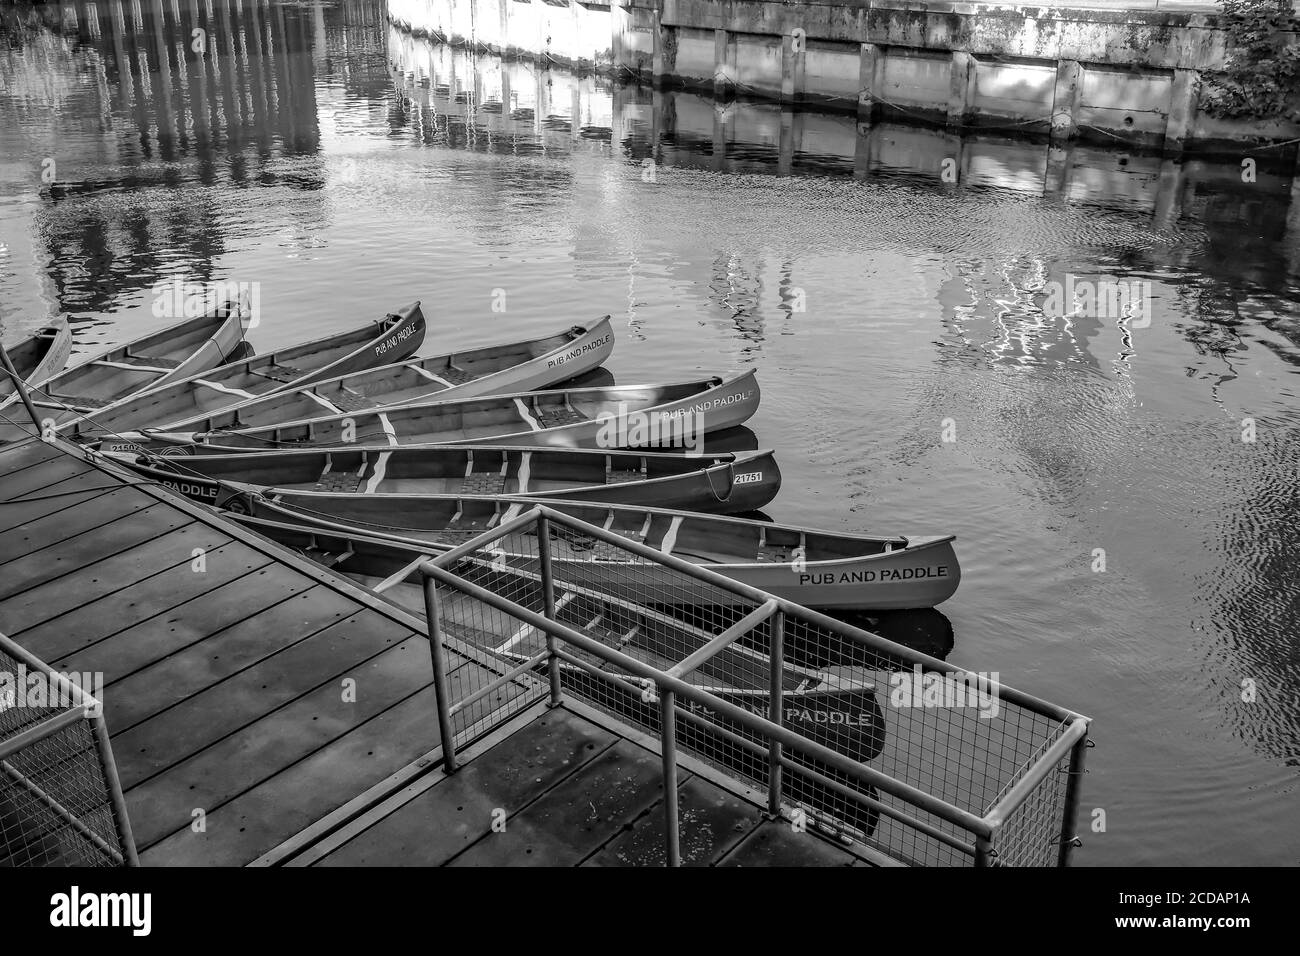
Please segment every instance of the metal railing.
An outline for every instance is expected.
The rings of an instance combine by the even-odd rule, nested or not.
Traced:
[[[0,633],[0,866],[137,866],[138,859],[100,702],[65,675],[57,672]]]
[[[458,748],[543,696],[557,706],[567,693],[659,738],[664,773],[665,855],[670,866],[681,863],[676,785],[678,754],[684,752],[767,796],[768,813],[883,853],[894,860],[917,865],[1067,865],[1072,846],[1089,719],[643,545],[636,540],[539,506],[484,533],[466,530],[464,544],[415,560],[383,585],[419,578],[432,652],[439,726],[448,773],[458,769]],[[932,689],[983,688],[974,705],[951,694],[933,705],[898,692],[911,680]],[[456,666],[469,647],[489,668]],[[510,703],[497,718],[482,708],[492,700]]]

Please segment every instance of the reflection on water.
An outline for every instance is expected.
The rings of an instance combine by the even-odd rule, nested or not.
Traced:
[[[1113,832],[1086,836],[1080,863],[1294,862],[1300,847],[1293,816],[1300,757],[1300,653],[1298,384],[1300,218],[1287,175],[1271,168],[1243,184],[1239,168],[1078,146],[1060,152],[1037,143],[884,124],[861,130],[852,119],[628,86],[444,47],[390,28],[378,1],[118,0],[0,6],[0,325],[8,342],[61,311],[74,317],[80,350],[123,340],[157,325],[147,290],[162,277],[261,282],[264,322],[249,336],[260,351],[355,326],[376,314],[420,298],[439,351],[523,337],[612,313],[619,343],[607,370],[583,383],[679,380],[757,366],[764,402],[747,429],[709,439],[709,449],[777,449],[785,485],[768,510],[774,520],[844,530],[957,534],[964,584],[939,611],[868,619],[883,634],[1098,717],[1085,801],[1107,808]],[[1047,292],[1070,277],[1139,279],[1152,284],[1150,324],[1049,311]],[[954,160],[957,183],[942,180],[943,160]]]

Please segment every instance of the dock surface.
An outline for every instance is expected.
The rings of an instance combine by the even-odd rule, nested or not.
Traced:
[[[357,866],[391,863],[432,866],[665,866],[662,758],[642,743],[621,735],[599,715],[569,706],[528,711],[504,735],[480,748],[472,748],[455,774],[432,773],[294,860],[291,865]],[[809,831],[796,833],[788,822],[770,820],[757,805],[703,773],[681,768],[678,777],[680,841],[683,866],[868,866],[868,860]]]
[[[509,683],[491,701],[503,725],[468,751],[457,774],[442,773],[430,658],[422,622],[307,560],[161,488],[87,456],[68,442],[32,439],[0,448],[0,631],[59,671],[102,672],[105,714],[142,865],[521,865],[663,865],[662,773],[659,755],[634,731],[573,704],[550,710]],[[685,767],[680,772],[683,862],[731,865],[846,865],[860,860],[846,849],[765,818],[757,803]],[[484,663],[452,651],[449,683],[480,686],[496,676]]]

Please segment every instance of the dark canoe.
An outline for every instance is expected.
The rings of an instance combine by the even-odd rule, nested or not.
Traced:
[[[149,389],[156,388],[222,365],[243,341],[244,328],[239,308],[224,304],[202,316],[186,320],[109,350],[54,375],[32,393],[33,402],[44,418],[58,426],[74,420],[85,414]],[[11,425],[0,426],[0,437],[12,440],[15,436]]]
[[[189,432],[269,426],[331,414],[435,400],[441,401],[541,389],[598,367],[611,354],[614,338],[608,316],[588,327],[574,326],[544,337],[487,346],[423,359],[416,358],[383,367],[336,377],[305,387],[281,389],[267,396],[239,402],[221,411],[176,417],[172,411],[156,409],[147,422],[156,430]],[[128,431],[127,421],[120,419],[103,420],[115,432]]]
[[[782,666],[782,721],[787,728],[864,764],[877,758],[884,746],[887,725],[876,694],[880,674],[853,665],[814,666],[787,659]],[[556,583],[555,608],[557,621],[660,670],[668,670],[711,641],[735,620],[698,607],[683,616],[571,585]],[[304,555],[423,619],[423,596],[416,567],[433,555],[430,550],[377,537],[329,531],[236,515],[245,526]],[[545,649],[545,637],[529,624],[442,587],[440,613],[443,638],[454,647],[460,641],[517,665]],[[681,679],[764,718],[770,714],[772,660],[758,641],[745,639],[729,646]],[[742,734],[744,729],[702,705],[683,702],[692,717],[679,723],[680,742],[755,780],[766,776],[765,759],[735,744],[726,734]],[[644,725],[657,721],[658,703],[566,664],[564,682],[571,690]],[[541,587],[537,575],[521,569],[502,568],[470,556],[447,569],[541,612]],[[823,787],[801,786],[798,779],[789,781],[787,789],[819,795],[823,802],[805,805],[814,818],[829,820],[836,829],[848,828],[868,837],[877,823],[877,814],[827,794]],[[611,665],[574,647],[565,649],[609,672]],[[823,772],[828,769],[792,753],[795,761]],[[639,677],[613,672],[639,686]]]
[[[303,344],[221,366],[99,409],[68,427],[77,435],[92,438],[157,424],[209,415],[262,396],[304,386],[321,380],[401,361],[412,355],[424,341],[427,322],[417,302],[364,326]]]
[[[682,509],[725,514],[758,510],[774,498],[782,480],[772,451],[725,453],[699,457],[670,453],[642,452],[626,453],[591,450],[446,445],[442,446],[349,448],[329,451],[311,450],[252,452],[246,454],[186,456],[102,452],[106,456],[193,499],[213,505],[219,500],[223,481],[295,491],[335,491],[371,494],[495,495],[569,499]]]
[[[960,568],[953,547],[954,536],[885,536],[830,532],[745,519],[674,510],[542,499],[551,508],[806,607],[869,610],[930,608],[951,597],[960,582]],[[423,545],[455,546],[537,505],[533,499],[503,499],[484,496],[376,495],[258,489],[229,483],[232,497],[218,503],[225,508],[277,521],[306,523],[394,536]],[[604,591],[617,586],[669,589],[672,573],[650,564],[639,567],[635,584],[611,570],[621,566],[619,557],[607,561],[608,546],[576,532],[557,544],[554,556],[556,574],[578,586]],[[523,554],[506,556],[519,567],[532,567],[536,559]]]
[[[718,378],[676,384],[620,386],[530,392],[457,401],[424,402],[379,410],[353,412],[264,427],[224,431],[131,433],[110,448],[159,447],[168,444],[193,444],[197,454],[224,454],[232,451],[387,444],[391,445],[477,443],[531,447],[628,448],[699,447],[703,434],[743,424],[758,407],[759,390],[753,370],[726,380]]]

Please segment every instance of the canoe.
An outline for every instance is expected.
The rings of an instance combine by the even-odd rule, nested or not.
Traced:
[[[953,596],[961,578],[951,536],[884,536],[831,532],[752,520],[654,508],[585,503],[553,499],[506,499],[483,496],[389,495],[260,489],[229,482],[230,497],[218,503],[225,509],[271,520],[390,535],[419,544],[457,545],[527,510],[538,503],[793,602],[813,608],[882,610],[930,608]],[[671,594],[676,572],[646,563],[632,579],[626,573],[627,560],[593,538],[567,533],[554,543],[553,562],[557,579],[594,590],[632,598],[649,593]],[[501,552],[512,567],[531,568],[537,561],[528,554]]]
[[[57,426],[132,395],[198,374],[224,364],[231,353],[242,343],[244,331],[240,309],[223,303],[203,316],[188,319],[103,352],[53,376],[30,395],[38,411]],[[12,440],[20,434],[6,423],[0,429],[0,439]]]
[[[71,347],[71,330],[66,318],[60,317],[48,326],[39,329],[30,336],[7,350],[8,356],[20,378],[29,385],[40,385],[62,370],[69,356]],[[7,396],[14,392],[14,386],[7,375],[0,375],[0,396]]]
[[[29,386],[39,386],[63,369],[71,351],[71,330],[66,318],[60,317],[48,326],[39,329],[32,335],[5,351],[22,382]],[[0,366],[0,427],[12,422],[35,429],[25,408],[21,407],[21,399],[7,373]]]
[[[239,403],[347,374],[399,362],[413,355],[425,339],[426,320],[417,302],[359,328],[215,368],[109,405],[65,427],[81,436],[120,432],[168,421],[177,421],[214,414]]]
[[[544,388],[599,367],[611,353],[614,339],[608,315],[589,327],[573,326],[543,337],[483,347],[424,359],[411,359],[376,369],[355,372],[296,388],[287,386],[263,397],[240,401],[222,411],[209,409],[197,415],[176,406],[164,405],[162,392],[140,397],[136,409],[124,407],[120,416],[96,416],[97,423],[118,434],[145,424],[164,431],[206,431],[274,425],[323,415],[434,400],[450,400]]]
[[[886,721],[877,697],[882,672],[851,665],[813,665],[787,656],[782,665],[783,722],[789,729],[860,762],[871,762],[882,752],[886,736]],[[664,671],[707,644],[732,621],[716,617],[676,617],[666,611],[558,582],[554,593],[557,620],[598,641]],[[339,532],[236,515],[242,524],[423,619],[423,593],[415,566],[432,555],[426,548],[381,537]],[[439,622],[449,645],[465,644],[512,666],[544,650],[545,637],[529,624],[442,587]],[[744,639],[723,649],[700,667],[680,675],[682,679],[737,706],[765,717],[769,714],[771,659],[761,648]],[[679,742],[753,779],[764,778],[763,761],[707,728],[712,723],[734,734],[744,730],[700,704],[682,704],[696,718],[678,722]],[[657,721],[658,704],[644,702],[639,694],[593,678],[571,664],[564,664],[564,685],[641,725]],[[538,576],[521,569],[502,569],[470,556],[448,569],[540,611]],[[788,789],[824,796],[824,805],[806,805],[814,822],[828,818],[835,829],[869,837],[878,819],[876,811],[854,806],[817,786],[801,787],[798,779],[788,781]],[[569,651],[611,673],[609,663],[568,646]],[[791,754],[796,761],[826,772],[826,768]],[[642,683],[631,674],[617,674],[632,683]]]
[[[456,401],[424,402],[379,410],[354,412],[247,429],[187,432],[167,431],[124,434],[114,443],[105,443],[106,450],[131,450],[136,446],[155,448],[171,444],[193,445],[192,454],[225,454],[233,451],[385,444],[389,445],[475,443],[532,447],[630,448],[677,447],[698,448],[703,434],[742,424],[758,408],[759,390],[753,370],[726,380],[719,378],[665,385],[642,385],[526,392]]]
[[[371,494],[500,495],[566,499],[688,509],[723,514],[757,510],[774,499],[782,480],[772,451],[725,453],[705,457],[649,452],[624,453],[574,449],[444,445],[394,448],[380,446],[323,451],[311,449],[225,455],[171,456],[108,452],[103,455],[199,502],[217,504],[223,481],[303,491],[341,491]]]

